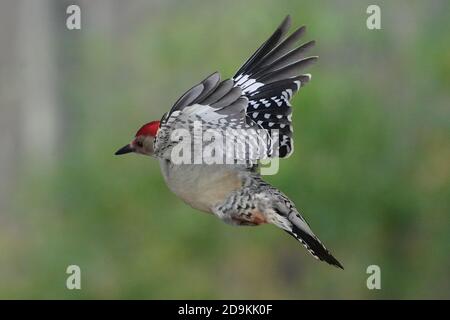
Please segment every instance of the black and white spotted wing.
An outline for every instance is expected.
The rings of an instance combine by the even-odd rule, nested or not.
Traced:
[[[306,28],[304,26],[297,29],[290,35],[286,37],[290,24],[290,19],[288,15],[270,38],[260,46],[257,50],[239,70],[233,78],[235,86],[241,88],[244,95],[248,98],[249,102],[246,112],[246,123],[254,123],[259,127],[267,130],[272,137],[272,145],[268,148],[270,157],[288,157],[293,151],[291,118],[292,110],[290,101],[295,93],[311,79],[311,74],[302,74],[303,69],[318,59],[314,56],[305,58],[305,52],[314,45],[315,41],[310,41],[298,46],[298,41],[305,32]],[[275,138],[274,132],[278,133]]]
[[[289,36],[285,37],[290,24],[289,15],[274,33],[250,58],[239,70],[232,79],[221,81],[219,73],[214,73],[182,95],[169,111],[162,118],[155,145],[155,154],[159,157],[169,158],[172,149],[176,143],[171,140],[171,134],[174,130],[182,128],[192,130],[194,121],[201,121],[203,130],[214,129],[222,132],[225,139],[230,137],[224,132],[228,129],[243,130],[257,130],[266,132],[264,137],[259,132],[255,134],[256,139],[247,140],[248,134],[244,137],[234,134],[233,138],[240,151],[234,156],[238,160],[248,160],[252,162],[269,157],[287,157],[292,151],[292,131],[291,118],[292,110],[290,101],[296,92],[312,78],[309,74],[301,74],[301,70],[317,59],[317,57],[304,57],[305,51],[314,45],[314,40],[297,47],[296,43],[304,32],[306,27],[299,28]]]

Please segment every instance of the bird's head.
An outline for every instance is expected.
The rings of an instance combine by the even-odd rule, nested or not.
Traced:
[[[116,151],[115,155],[120,155],[133,152],[136,153],[151,156],[154,154],[154,144],[155,138],[159,129],[160,121],[152,121],[142,126],[137,132],[133,140],[128,144]]]

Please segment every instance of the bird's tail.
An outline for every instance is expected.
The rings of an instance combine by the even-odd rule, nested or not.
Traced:
[[[290,200],[283,195],[283,205],[276,205],[273,209],[276,214],[276,218],[271,221],[269,221],[284,230],[289,234],[302,243],[309,253],[319,260],[324,261],[339,268],[344,269],[342,265],[327,249],[313,232],[306,221],[295,208]]]
[[[328,250],[314,234],[310,234],[305,231],[299,226],[293,223],[292,226],[292,230],[286,230],[286,232],[293,236],[296,239],[301,242],[310,253],[316,258],[322,261],[324,261],[339,268],[344,269],[342,265]]]

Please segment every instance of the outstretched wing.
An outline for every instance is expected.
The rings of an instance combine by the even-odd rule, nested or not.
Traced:
[[[295,93],[311,79],[311,74],[301,74],[307,66],[317,60],[316,56],[305,57],[305,52],[316,43],[311,41],[298,45],[299,40],[306,31],[306,27],[302,26],[286,37],[291,21],[290,16],[287,16],[269,39],[260,46],[257,50],[239,70],[233,78],[236,87],[241,87],[243,94],[249,99],[249,104],[246,110],[247,122],[254,122],[260,127],[266,129],[270,135],[277,130],[278,135],[277,139],[272,139],[273,144],[269,151],[269,157],[288,157],[293,150],[291,117],[292,111],[290,101]]]
[[[173,148],[182,142],[173,139],[173,134],[177,129],[191,132],[191,137],[195,135],[196,123],[200,125],[202,135],[208,130],[214,130],[222,136],[223,146],[219,151],[227,157],[231,155],[235,160],[253,163],[268,157],[287,157],[292,151],[292,137],[291,117],[292,109],[290,103],[293,94],[312,77],[308,74],[301,74],[302,69],[318,58],[316,57],[303,58],[303,53],[315,43],[312,41],[300,46],[296,47],[297,42],[306,29],[302,26],[289,36],[285,38],[291,20],[288,15],[274,33],[250,58],[239,70],[233,78],[221,82],[219,73],[214,73],[182,95],[169,111],[162,118],[155,145],[155,154],[159,157],[171,159]],[[200,144],[203,150],[211,141],[200,141],[193,139],[188,142],[191,146],[191,150]],[[225,141],[235,141],[229,146]]]
[[[216,72],[186,92],[174,105],[168,113],[163,116],[156,139],[155,148],[155,154],[161,158],[172,159],[172,152],[175,147],[182,145],[187,150],[193,151],[190,160],[195,162],[194,153],[205,150],[212,149],[214,154],[203,153],[205,162],[215,159],[216,163],[256,162],[267,154],[267,142],[252,141],[259,137],[256,133],[256,125],[246,123],[246,109],[248,105],[248,98],[243,94],[241,87],[236,87],[231,79],[220,81],[220,75]],[[247,134],[251,133],[253,128],[256,134],[249,138]],[[176,135],[181,135],[183,139],[179,139]],[[211,139],[204,139],[207,135]],[[184,139],[188,135],[189,139]],[[262,151],[258,151],[261,146]]]

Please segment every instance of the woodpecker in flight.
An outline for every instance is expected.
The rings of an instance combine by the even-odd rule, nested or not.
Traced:
[[[280,191],[263,180],[258,170],[258,159],[284,158],[292,154],[291,97],[311,79],[311,75],[302,73],[304,68],[317,60],[316,56],[305,57],[305,52],[315,44],[313,40],[300,45],[297,43],[305,31],[304,25],[287,36],[291,20],[288,15],[267,41],[265,41],[238,71],[233,78],[222,81],[217,71],[182,95],[169,111],[160,120],[147,123],[140,128],[131,142],[117,151],[116,156],[132,152],[158,158],[164,179],[171,191],[195,209],[210,213],[227,223],[234,225],[255,226],[270,223],[282,229],[299,241],[316,258],[343,269],[342,265],[330,253],[315,235],[292,201]],[[246,145],[244,154],[245,162],[239,161],[242,156],[234,155],[236,161],[231,163],[181,163],[174,161],[173,152],[181,143],[172,137],[177,130],[192,132],[196,122],[202,125],[202,132],[213,129],[227,137],[229,129],[256,129],[264,131],[269,142],[260,151],[254,151],[254,144]],[[205,148],[207,142],[201,142]]]

